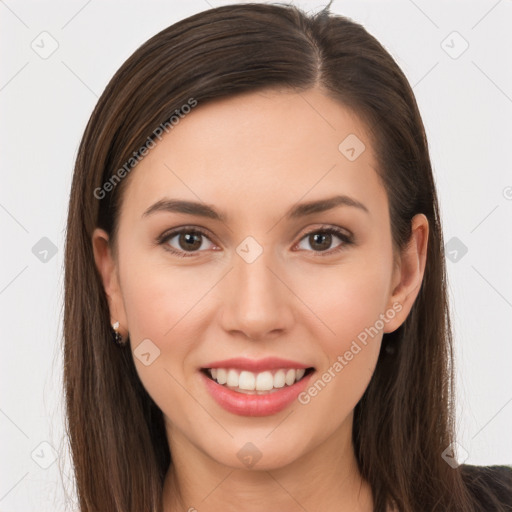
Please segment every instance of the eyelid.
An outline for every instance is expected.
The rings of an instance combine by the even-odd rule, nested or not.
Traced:
[[[300,244],[308,236],[318,233],[325,233],[333,235],[339,238],[342,243],[334,248],[324,251],[306,251],[304,252],[312,253],[313,257],[325,257],[334,256],[345,250],[349,246],[355,243],[354,235],[349,231],[338,226],[328,225],[321,225],[323,226],[309,229],[300,237],[298,242],[294,247]]]
[[[315,256],[327,256],[337,254],[348,246],[354,244],[354,235],[348,230],[339,226],[324,224],[319,224],[318,226],[309,228],[302,234],[297,242],[293,247],[298,245],[307,237],[313,234],[322,233],[333,234],[339,238],[343,243],[331,249],[324,251],[304,251],[312,253]],[[156,238],[156,245],[165,245],[164,249],[179,257],[193,257],[206,251],[182,251],[168,246],[167,241],[183,233],[187,233],[200,234],[209,240],[212,244],[217,245],[212,239],[208,229],[192,225],[185,225],[168,230]]]
[[[155,241],[157,245],[162,245],[166,246],[168,241],[178,235],[184,233],[188,233],[199,234],[208,239],[212,244],[217,245],[211,238],[213,238],[209,231],[204,228],[199,227],[191,225],[187,225],[169,229],[171,230],[166,231],[157,237],[156,241]],[[171,247],[165,247],[165,249],[179,256],[178,252],[182,252],[188,255],[193,256],[196,254],[204,252],[205,251],[192,251],[187,253],[187,251],[179,251]]]

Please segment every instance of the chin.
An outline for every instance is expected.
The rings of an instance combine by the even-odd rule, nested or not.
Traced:
[[[303,455],[303,450],[298,451],[297,446],[304,446],[304,440],[287,435],[285,439],[275,433],[269,434],[272,430],[267,429],[264,434],[251,437],[246,430],[244,435],[234,439],[227,443],[220,443],[216,445],[214,450],[206,450],[210,457],[218,463],[236,469],[242,469],[251,471],[266,470],[274,470],[279,469],[294,463]],[[275,439],[268,439],[274,435],[276,435]],[[265,436],[270,436],[266,440]]]

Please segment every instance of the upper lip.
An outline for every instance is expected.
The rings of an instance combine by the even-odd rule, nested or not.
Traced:
[[[259,372],[278,368],[305,369],[312,367],[295,361],[273,357],[269,357],[261,359],[251,359],[240,357],[234,358],[211,362],[202,368],[233,368],[255,372]]]

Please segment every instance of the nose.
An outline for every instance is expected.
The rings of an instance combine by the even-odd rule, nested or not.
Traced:
[[[227,277],[225,284],[226,288],[225,293],[224,309],[222,317],[223,327],[227,332],[236,333],[242,333],[251,340],[259,340],[280,336],[293,325],[294,319],[292,308],[293,294],[286,285],[286,277],[270,256],[269,252],[264,251],[258,258],[250,263],[237,255],[234,260],[234,267]]]

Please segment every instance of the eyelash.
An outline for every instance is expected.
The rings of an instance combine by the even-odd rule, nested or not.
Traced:
[[[307,233],[299,240],[299,243],[305,238],[314,234],[333,234],[340,238],[343,243],[333,249],[324,251],[307,251],[309,252],[313,252],[315,257],[323,257],[330,256],[346,249],[349,245],[353,244],[353,237],[346,234],[338,228],[330,227],[318,228]],[[176,236],[184,233],[197,235],[197,234],[201,235],[209,239],[208,234],[198,228],[192,227],[184,227],[161,235],[156,241],[158,245],[163,245],[165,250],[166,250],[178,257],[192,257],[203,251],[193,251],[188,253],[185,251],[178,251],[167,244],[168,241]]]

